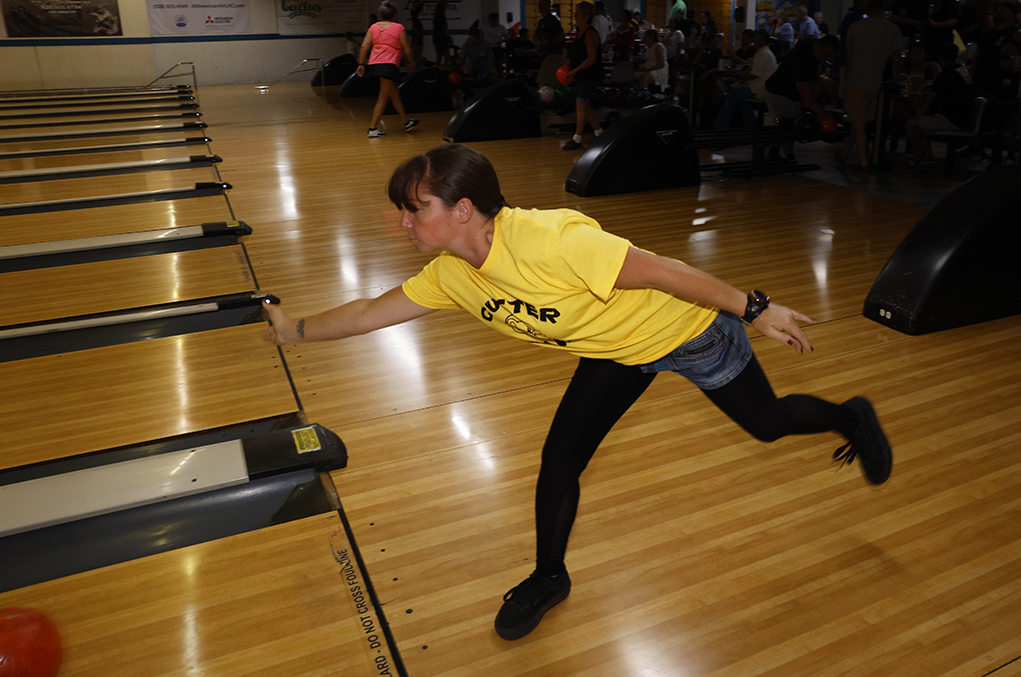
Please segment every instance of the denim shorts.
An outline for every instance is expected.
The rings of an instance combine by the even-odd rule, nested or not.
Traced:
[[[595,93],[596,89],[599,85],[599,81],[586,78],[580,78],[576,80],[577,87],[576,98],[577,101],[591,101]]]
[[[688,341],[657,361],[639,366],[644,373],[656,373],[664,371],[673,371],[688,379],[702,390],[712,390],[722,387],[738,376],[751,359],[753,351],[742,321],[731,313],[722,310],[712,324],[700,335]]]

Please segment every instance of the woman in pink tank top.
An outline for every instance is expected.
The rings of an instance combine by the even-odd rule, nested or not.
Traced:
[[[404,123],[405,130],[409,131],[418,124],[418,120],[407,118],[397,87],[397,81],[400,77],[399,69],[402,53],[407,57],[408,73],[413,72],[415,65],[413,54],[403,25],[397,22],[397,8],[392,2],[384,1],[377,10],[381,20],[369,27],[361,46],[359,62],[357,73],[359,77],[378,77],[380,85],[379,93],[368,134],[369,137],[378,137],[386,135],[378,126],[388,100],[392,101],[395,108]],[[371,48],[371,55],[366,63],[366,57]]]

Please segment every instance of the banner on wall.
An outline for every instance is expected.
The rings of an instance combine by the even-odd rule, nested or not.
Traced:
[[[794,7],[800,4],[806,4],[795,0],[756,0],[755,26],[754,29],[768,29],[771,22],[772,22],[776,12],[782,9],[787,11],[792,17]]]
[[[352,32],[364,32],[368,24],[369,11],[367,0],[275,0],[278,33],[282,35],[309,35],[334,34]]]
[[[252,33],[250,6],[243,0],[220,2],[213,0],[148,0],[147,4],[151,34],[156,35],[182,35],[236,33]]]
[[[97,36],[122,36],[120,15],[117,0],[0,0],[8,38],[68,37]]]

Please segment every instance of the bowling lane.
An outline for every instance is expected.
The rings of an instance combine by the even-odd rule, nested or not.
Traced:
[[[54,147],[59,148],[71,145],[95,145],[141,139],[148,140],[157,139],[165,135],[172,135],[178,138],[189,136],[202,136],[207,125],[203,121],[179,122],[169,122],[165,121],[160,124],[151,123],[146,125],[93,127],[88,129],[36,130],[16,130],[0,133],[0,152],[4,153],[22,150]]]
[[[255,285],[242,246],[231,246],[32,270],[17,271],[0,274],[0,298],[4,298],[6,310],[0,324],[6,326],[154,306],[255,290]]]
[[[33,153],[23,154],[0,154],[0,176],[5,172],[52,169],[83,166],[135,162],[158,162],[176,158],[183,158],[199,155],[205,155],[209,153],[206,141],[202,141],[186,146],[161,146],[139,145],[118,148],[110,145],[80,148],[65,147],[64,152],[41,155]]]
[[[0,404],[0,423],[6,431],[4,448],[0,453],[0,470],[112,448],[295,414],[299,409],[277,348],[262,341],[264,322],[9,362],[0,364],[0,381],[10,389]]]
[[[78,100],[68,99],[49,101],[16,101],[6,102],[0,98],[0,114],[7,115],[22,113],[30,114],[36,112],[42,112],[64,110],[96,110],[117,107],[160,105],[168,105],[176,103],[197,103],[195,97],[191,94],[182,94],[174,96],[153,96],[112,99],[84,99]]]
[[[143,133],[127,133],[110,137],[99,135],[88,137],[76,137],[72,135],[57,135],[56,138],[31,140],[22,137],[36,135],[19,135],[15,137],[8,137],[5,142],[0,142],[0,157],[4,158],[19,154],[64,154],[92,147],[99,151],[109,147],[183,143],[188,140],[193,143],[200,139],[205,140],[204,130],[193,126],[183,127],[179,125],[162,125]]]
[[[31,104],[46,105],[86,102],[119,101],[150,99],[160,99],[169,97],[194,95],[191,86],[171,86],[140,89],[131,88],[99,90],[66,89],[62,90],[39,90],[12,92],[4,92],[0,98],[0,107],[22,106]]]
[[[212,154],[178,155],[147,160],[112,161],[108,158],[98,158],[93,163],[65,163],[54,167],[18,169],[4,172],[0,170],[0,184],[30,184],[44,181],[82,179],[96,179],[107,176],[165,171],[174,171],[210,167],[223,160]]]
[[[32,214],[10,215],[0,217],[0,246],[4,246],[101,236],[194,225],[208,222],[233,220],[231,209],[223,196],[209,196],[190,199],[119,205],[96,208]]]
[[[17,184],[17,190],[4,191],[0,204],[9,205],[81,198],[90,198],[175,189],[188,189],[201,182],[215,182],[219,179],[213,167],[198,167],[173,171],[157,171],[120,175],[111,175],[21,183]]]
[[[63,120],[52,119],[40,121],[31,119],[20,121],[0,121],[0,139],[11,136],[57,134],[90,134],[94,132],[105,132],[111,129],[127,129],[166,124],[179,124],[185,122],[198,122],[201,116],[193,112],[182,112],[100,115],[89,116],[85,119]]]
[[[65,649],[61,677],[86,675],[155,677],[180,674],[230,676],[255,674],[301,676],[336,674],[357,677],[397,674],[377,614],[360,592],[356,600],[349,588],[352,579],[364,590],[364,580],[353,558],[338,512],[331,512],[79,574],[0,594],[0,607],[27,607],[41,610],[57,625]]]
[[[0,126],[21,122],[67,121],[92,119],[98,121],[110,117],[122,117],[128,114],[133,115],[161,114],[169,112],[179,112],[198,111],[198,104],[194,101],[169,101],[165,102],[129,103],[122,104],[112,103],[101,106],[84,106],[52,107],[32,109],[14,109],[8,110],[0,109]]]

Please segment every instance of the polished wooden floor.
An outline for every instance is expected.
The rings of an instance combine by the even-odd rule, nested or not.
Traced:
[[[562,190],[575,156],[560,151],[557,137],[475,144],[495,163],[506,198],[515,206],[579,208],[638,246],[686,261],[744,288],[758,287],[814,318],[815,353],[802,356],[757,336],[752,341],[778,393],[811,392],[838,401],[863,393],[874,401],[895,449],[894,475],[882,488],[867,487],[857,467],[836,471],[829,456],[841,442],[835,435],[790,438],[767,446],[746,436],[680,377],[662,374],[608,437],[582,479],[582,503],[567,559],[574,585],[570,598],[550,612],[536,631],[514,644],[498,639],[491,625],[504,593],[532,571],[532,496],[543,435],[576,362],[567,356],[501,337],[464,313],[446,312],[360,338],[283,350],[306,416],[340,434],[349,448],[350,466],[332,476],[409,675],[989,675],[1019,674],[1021,614],[1021,368],[1016,357],[1020,318],[910,338],[861,318],[863,297],[893,250],[925,211],[916,206],[799,177],[707,182],[697,188],[583,199]],[[425,114],[417,131],[406,135],[392,117],[387,138],[365,138],[371,102],[320,96],[304,85],[280,84],[262,94],[250,86],[205,88],[200,94],[204,119],[211,123],[234,214],[255,229],[245,245],[262,289],[277,294],[295,317],[397,286],[429,261],[407,243],[383,188],[399,161],[439,144],[449,114]],[[177,668],[210,674],[373,674],[363,647],[343,643],[317,599],[344,596],[317,577],[336,575],[336,565],[311,554],[292,566],[256,553],[236,582],[232,566],[203,566],[205,550],[122,565],[123,586],[187,566],[211,576],[208,605],[259,589],[250,606],[277,605],[289,592],[269,583],[279,565],[303,581],[301,622],[282,616],[278,624],[310,655],[325,649],[334,660],[284,672],[250,662],[223,662],[223,635],[178,613],[156,636],[192,627]],[[145,660],[154,634],[117,631],[152,600],[103,593],[117,573],[102,570],[0,596],[0,606],[61,604],[99,618],[93,631],[84,619],[70,620],[67,674],[113,674],[96,664],[115,641],[126,665]],[[173,648],[156,669],[125,668],[116,674],[172,674]],[[9,216],[22,241],[38,222]],[[146,209],[166,220],[168,205],[131,206],[132,217]]]

